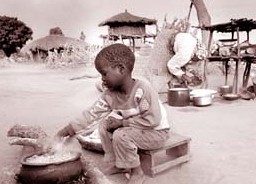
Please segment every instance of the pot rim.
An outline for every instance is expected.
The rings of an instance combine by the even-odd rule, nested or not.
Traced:
[[[224,86],[219,86],[220,91],[221,90],[226,89],[232,89],[234,87],[231,85],[222,85]]]
[[[22,165],[27,166],[43,166],[58,165],[69,162],[75,161],[79,159],[80,159],[81,155],[81,153],[79,152],[70,152],[74,155],[73,158],[68,159],[66,160],[53,162],[51,163],[30,163],[26,162],[26,159],[34,155],[30,155],[22,158],[20,162]]]
[[[214,95],[218,92],[216,90],[208,89],[195,89],[190,92],[190,96],[194,97],[197,96],[209,96]]]
[[[167,90],[172,91],[189,91],[189,88],[184,88],[178,87],[180,88],[170,88]]]

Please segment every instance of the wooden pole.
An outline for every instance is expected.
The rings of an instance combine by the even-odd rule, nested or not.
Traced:
[[[237,55],[238,59],[236,61],[236,65],[234,78],[233,85],[233,93],[237,94],[238,92],[238,84],[239,70],[238,68],[241,60],[240,56],[241,58],[240,47],[240,43],[239,38],[240,40],[239,35],[239,28],[238,26],[236,30],[237,36],[237,53],[238,51]]]
[[[210,32],[207,48],[207,57],[204,62],[204,74],[203,72],[204,83],[203,87],[206,88],[208,88],[208,84],[207,73],[207,69],[208,59],[211,54],[211,46],[213,34],[213,31],[210,31]]]
[[[135,52],[135,41],[133,36],[132,38],[132,42],[133,48],[133,52]]]

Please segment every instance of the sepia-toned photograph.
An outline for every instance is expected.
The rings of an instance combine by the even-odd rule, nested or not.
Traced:
[[[256,27],[255,0],[225,0],[95,0],[0,0],[0,148],[0,184],[254,184],[256,169],[255,154],[256,150]]]

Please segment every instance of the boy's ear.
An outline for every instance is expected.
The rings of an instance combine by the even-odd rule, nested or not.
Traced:
[[[126,70],[126,66],[122,64],[119,64],[118,66],[120,73],[122,73],[123,74]]]

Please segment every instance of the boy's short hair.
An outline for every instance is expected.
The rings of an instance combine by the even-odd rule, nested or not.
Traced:
[[[108,46],[102,49],[97,55],[95,59],[95,67],[99,72],[102,66],[100,63],[101,62],[105,64],[103,65],[109,65],[114,67],[120,64],[123,64],[132,72],[134,65],[135,60],[135,56],[134,54],[129,47],[123,44],[117,43]]]

